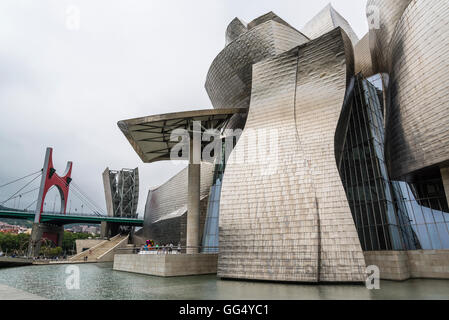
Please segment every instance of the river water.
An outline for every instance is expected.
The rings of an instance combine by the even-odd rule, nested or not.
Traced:
[[[68,265],[38,265],[12,268],[0,269],[0,283],[15,288],[50,299],[86,299],[90,300],[101,299],[137,299],[188,299],[197,300],[206,299],[253,300],[291,299],[299,300],[334,299],[350,300],[355,299],[449,299],[449,280],[411,280],[403,282],[381,281],[381,290],[368,290],[362,285],[311,285],[219,280],[213,275],[170,278],[165,278],[121,272],[112,270],[112,263],[103,263],[99,264],[79,264],[80,289],[67,289],[66,282],[70,274],[66,273]]]

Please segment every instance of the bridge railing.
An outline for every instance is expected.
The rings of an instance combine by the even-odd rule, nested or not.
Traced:
[[[42,215],[50,216],[67,217],[91,217],[108,218],[112,218],[116,220],[119,219],[128,220],[132,219],[137,220],[144,220],[137,217],[115,217],[106,215],[90,213],[69,213],[63,214],[56,212],[43,212]],[[34,214],[35,212],[36,211],[26,210],[19,210],[13,209],[15,210],[0,210],[0,213],[4,212],[7,213],[17,212],[18,213],[23,213]]]

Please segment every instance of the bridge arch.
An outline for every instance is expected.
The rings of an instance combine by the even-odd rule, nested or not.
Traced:
[[[53,152],[53,148],[47,148],[46,153],[44,164],[42,178],[38,198],[35,215],[35,223],[40,223],[41,218],[41,214],[43,213],[45,198],[51,187],[55,186],[59,193],[60,197],[60,214],[66,214],[67,201],[68,197],[70,182],[72,181],[71,176],[73,163],[68,161],[65,171],[61,177],[56,173],[56,169],[54,168],[52,156]]]

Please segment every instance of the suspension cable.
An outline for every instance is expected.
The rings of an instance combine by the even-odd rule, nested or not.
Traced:
[[[105,215],[98,212],[101,211],[102,211],[93,204],[87,199],[85,197],[80,191],[79,189],[74,186],[71,190],[73,191],[73,194],[77,196],[80,201],[84,204],[86,204],[87,207],[92,210],[93,213],[98,216],[103,216]]]
[[[99,211],[98,208],[96,208],[91,204],[84,199],[83,198],[77,190],[78,189],[73,188],[72,191],[75,196],[84,204],[86,204],[87,207],[92,210],[92,213],[98,216],[104,216],[97,211]]]
[[[26,210],[33,205],[33,204],[37,202],[37,199],[35,200],[27,206],[24,210],[24,211],[28,211]]]
[[[19,194],[10,199],[10,200],[20,197],[24,195],[40,189],[40,187],[36,187],[38,188],[35,188],[26,192]]]
[[[102,210],[98,208],[92,200],[91,200],[85,195],[79,189],[72,181],[71,183],[73,187],[71,189],[76,196],[93,211],[93,213],[97,215],[98,216],[103,216],[105,215],[100,213]],[[56,176],[57,178],[67,186],[69,185],[68,183],[58,176]]]
[[[98,209],[100,208],[94,201],[85,194],[83,193],[81,188],[74,183],[73,184],[84,197],[93,205]],[[103,211],[101,210],[103,209],[99,210],[97,211]]]
[[[34,174],[40,173],[43,171],[41,170],[38,171],[23,177],[7,183],[5,184],[0,186],[0,188],[4,187],[19,181],[31,176],[36,175]]]
[[[24,189],[34,181],[38,178],[41,177],[42,174],[39,175],[34,178],[23,187],[20,189],[9,198],[6,200],[0,203],[3,204],[10,200],[14,197],[21,191]]]

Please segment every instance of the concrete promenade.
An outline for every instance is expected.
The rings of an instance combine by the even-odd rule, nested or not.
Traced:
[[[81,261],[63,260],[58,261],[54,260],[49,260],[47,261],[43,260],[39,260],[37,261],[33,261],[32,265],[53,265],[68,264],[72,265],[73,264],[81,264],[94,263],[98,263],[98,261]]]
[[[1,257],[0,258],[0,268],[7,267],[16,267],[20,266],[31,265],[33,260],[21,258]]]
[[[46,300],[45,298],[14,288],[4,285],[0,284],[0,300]]]

